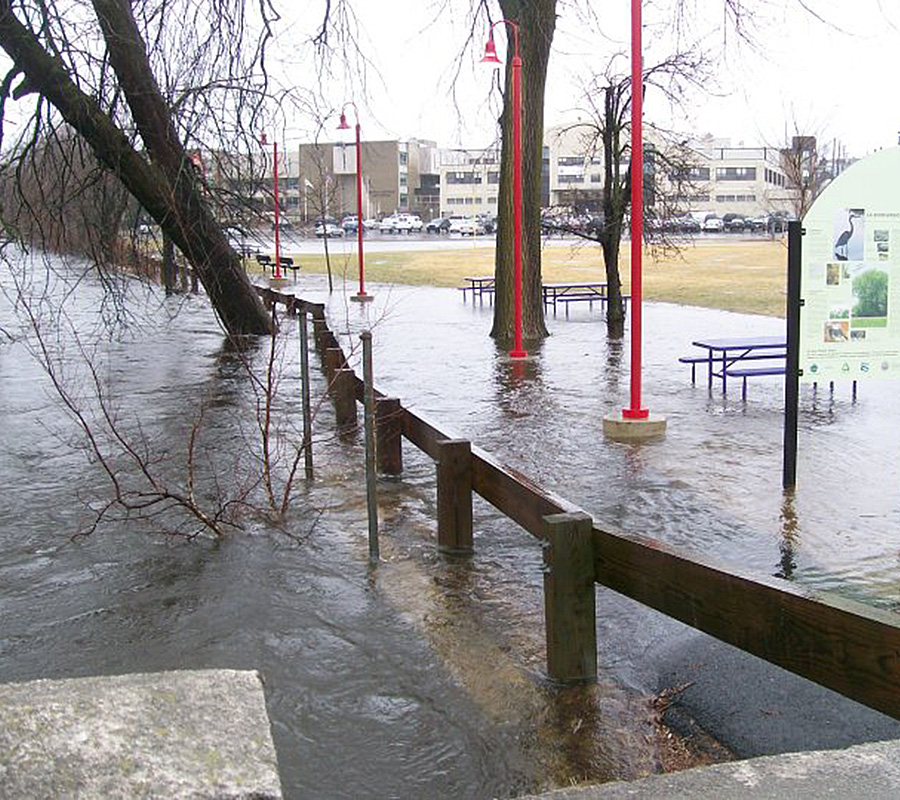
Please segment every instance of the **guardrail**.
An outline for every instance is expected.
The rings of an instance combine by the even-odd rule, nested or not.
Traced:
[[[440,429],[438,425],[403,407],[400,401],[378,393],[376,452],[380,472],[402,473],[401,435],[437,462],[438,546],[448,550],[472,549],[472,491],[545,544],[545,617],[547,628],[548,672],[552,680],[593,681],[597,671],[594,584],[605,586],[688,625],[900,720],[900,616],[828,593],[813,592],[780,579],[739,570],[645,537],[614,531],[597,522],[575,504],[547,490],[481,448]],[[328,328],[323,306],[268,289],[258,289],[267,305],[284,304],[289,311],[309,311],[313,316],[314,334],[337,409],[343,393],[344,418],[338,424],[348,425],[346,397],[351,396],[355,423],[355,402],[363,399],[363,382],[350,370],[336,337]]]

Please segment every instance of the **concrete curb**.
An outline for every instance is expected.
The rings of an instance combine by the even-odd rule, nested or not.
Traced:
[[[0,685],[0,798],[40,797],[45,798],[127,798],[162,797],[275,799],[282,797],[275,753],[260,679],[256,671],[204,670],[38,681]]]
[[[637,797],[649,800],[677,798],[688,798],[726,800],[748,798],[778,800],[831,797],[873,800],[892,800],[900,796],[900,740],[860,745],[837,751],[814,751],[763,757],[700,768],[628,782],[616,782],[593,786],[559,790],[540,795],[528,796],[533,800],[612,800]]]

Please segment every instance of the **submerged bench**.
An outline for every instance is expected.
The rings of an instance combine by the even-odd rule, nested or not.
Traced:
[[[691,374],[692,384],[695,384],[696,374],[696,365],[699,364],[709,365],[710,359],[708,355],[699,355],[695,356],[687,356],[679,357],[678,362],[691,365]],[[783,359],[787,356],[785,352],[774,351],[776,352],[763,352],[756,354],[749,354],[742,357],[739,361],[761,360],[772,359]],[[712,360],[713,366],[717,365],[721,366],[722,361],[721,357],[714,357]],[[726,374],[730,376],[735,374],[730,368],[726,368]],[[784,370],[782,366],[782,375]]]
[[[747,382],[747,377],[752,377],[770,375],[784,375],[786,371],[785,366],[773,364],[769,366],[753,367],[726,367],[725,374],[730,377],[740,377],[742,380],[742,400],[746,400]]]

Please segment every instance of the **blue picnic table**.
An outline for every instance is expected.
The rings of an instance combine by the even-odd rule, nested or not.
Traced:
[[[714,378],[721,378],[723,393],[727,390],[727,377],[742,378],[743,382],[742,396],[746,399],[746,382],[748,377],[763,375],[785,375],[786,335],[771,336],[741,337],[695,340],[691,344],[707,351],[704,356],[692,356],[682,357],[679,361],[692,364],[692,383],[695,379],[695,368],[697,363],[706,363],[708,368],[708,385],[711,391]],[[765,363],[759,366],[749,366],[747,362],[760,361]]]

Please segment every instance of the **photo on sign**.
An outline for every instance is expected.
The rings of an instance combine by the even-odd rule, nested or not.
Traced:
[[[851,329],[850,333],[850,337],[852,341],[858,341],[865,340],[866,336],[866,330]]]
[[[842,209],[835,215],[833,254],[836,261],[858,261],[863,259],[865,231],[865,210],[860,208]]]
[[[853,272],[852,289],[854,304],[852,310],[853,324],[855,328],[866,328],[887,327],[889,276],[887,271],[881,268],[876,264],[865,264]]]
[[[878,253],[889,253],[889,242],[877,242],[876,245]]]
[[[834,306],[829,309],[829,319],[831,320],[850,319],[850,307],[845,305],[840,306]]]
[[[846,342],[849,338],[849,322],[845,321],[841,322],[833,321],[825,322],[824,331],[824,342],[829,343]]]
[[[882,229],[875,229],[874,232],[874,242],[889,242],[889,231]]]
[[[841,263],[828,263],[826,266],[826,285],[833,286],[840,285],[841,271]]]

